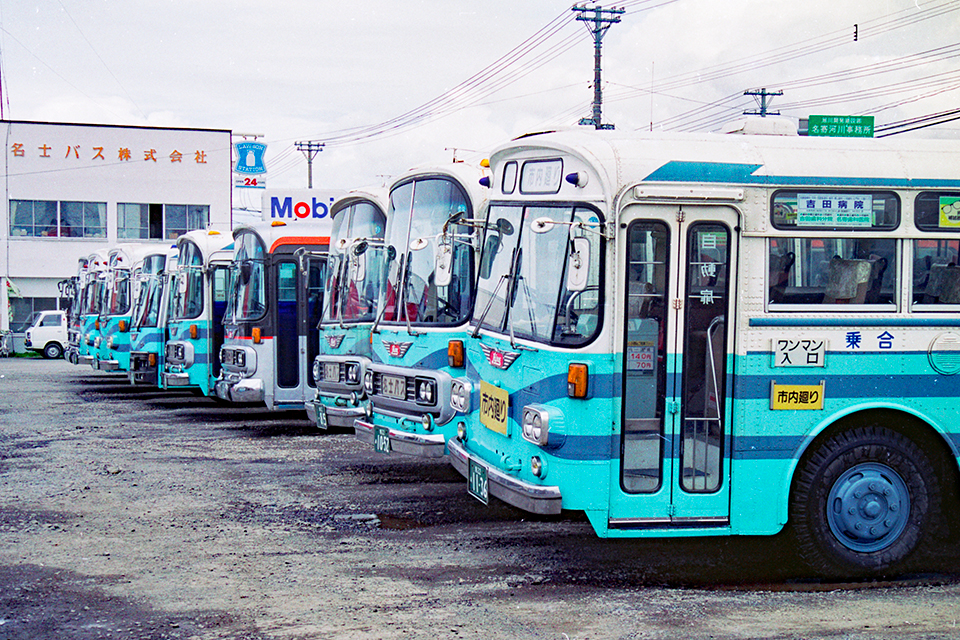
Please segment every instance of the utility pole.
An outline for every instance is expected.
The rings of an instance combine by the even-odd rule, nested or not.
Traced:
[[[602,96],[601,73],[601,43],[603,37],[611,25],[620,22],[620,15],[626,11],[622,8],[602,9],[599,5],[591,9],[584,6],[572,6],[572,10],[578,12],[576,20],[587,23],[587,27],[593,38],[595,47],[594,58],[594,98],[591,118],[583,118],[579,121],[579,125],[592,125],[597,129],[615,129],[613,124],[602,124],[601,114]]]
[[[308,188],[313,188],[312,173],[312,162],[314,158],[319,152],[323,150],[324,143],[313,141],[306,141],[304,142],[295,142],[297,149],[303,153],[307,160],[308,166]]]
[[[780,115],[779,111],[775,112],[768,112],[768,98],[783,95],[783,91],[772,92],[768,92],[764,87],[759,90],[747,91],[743,92],[745,96],[752,96],[760,98],[760,108],[759,112],[753,111],[745,111],[743,115],[758,115],[765,118],[768,115]]]

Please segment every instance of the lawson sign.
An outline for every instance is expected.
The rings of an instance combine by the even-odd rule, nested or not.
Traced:
[[[282,221],[288,224],[319,223],[331,224],[330,210],[335,200],[346,192],[342,190],[328,190],[309,189],[305,190],[265,190],[262,196],[262,219],[266,222]]]

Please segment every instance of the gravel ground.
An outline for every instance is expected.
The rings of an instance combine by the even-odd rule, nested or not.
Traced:
[[[911,574],[883,583],[823,584],[806,575],[795,559],[788,537],[612,541],[597,539],[583,516],[534,517],[497,502],[487,507],[467,496],[463,480],[446,462],[378,455],[347,433],[316,433],[303,415],[221,405],[200,396],[129,387],[125,377],[99,373],[60,361],[0,359],[0,639],[186,638],[350,638],[552,638],[960,638],[960,546],[956,537],[942,541],[940,553]]]

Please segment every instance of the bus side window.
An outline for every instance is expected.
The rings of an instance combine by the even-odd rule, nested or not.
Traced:
[[[929,240],[913,240],[913,283],[912,300],[915,305],[933,305],[960,304],[960,268],[957,264],[960,240],[951,240],[929,239]]]

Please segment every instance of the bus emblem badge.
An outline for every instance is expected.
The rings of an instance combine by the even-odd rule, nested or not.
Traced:
[[[390,357],[400,358],[404,356],[412,344],[412,342],[392,342],[382,341]]]
[[[481,347],[490,365],[503,370],[508,369],[519,356],[520,352],[507,352],[498,350],[486,345],[481,344]]]
[[[327,341],[330,347],[334,349],[339,348],[344,338],[344,333],[339,335],[330,335],[326,336]]]

